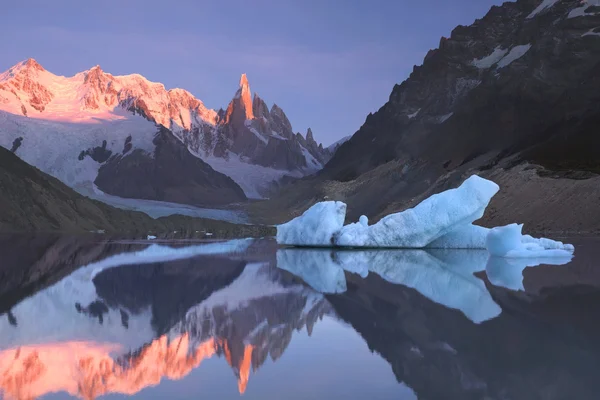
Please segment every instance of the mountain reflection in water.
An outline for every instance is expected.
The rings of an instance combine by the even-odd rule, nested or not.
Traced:
[[[8,238],[0,239],[0,249],[11,261],[0,268],[0,327],[0,390],[5,399],[35,399],[52,393],[90,399],[112,394],[148,397],[147,388],[159,388],[166,380],[191,387],[187,378],[195,370],[215,369],[214,359],[228,367],[232,382],[218,378],[219,387],[211,395],[223,398],[235,381],[237,392],[251,398],[327,398],[528,399],[595,398],[600,349],[596,342],[599,322],[590,318],[600,301],[600,292],[593,287],[567,282],[578,274],[564,275],[561,287],[544,283],[533,293],[527,291],[530,273],[549,276],[581,267],[570,260],[514,260],[490,259],[484,251],[346,251],[279,249],[271,240],[197,243],[100,242],[96,239],[55,237],[31,240]],[[14,255],[26,251],[22,259]]]

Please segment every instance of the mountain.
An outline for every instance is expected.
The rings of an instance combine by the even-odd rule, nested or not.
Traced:
[[[287,189],[280,200],[282,211],[294,208],[296,213],[306,207],[307,198],[316,201],[326,198],[344,200],[349,206],[349,217],[354,221],[363,213],[376,220],[383,215],[412,206],[427,196],[458,184],[471,174],[480,174],[501,184],[502,194],[493,201],[483,222],[499,224],[509,221],[517,208],[522,222],[530,229],[584,231],[596,230],[600,223],[600,213],[595,203],[600,193],[598,188],[600,167],[596,150],[600,144],[596,129],[600,116],[600,2],[596,0],[519,0],[492,7],[486,15],[469,26],[457,26],[448,38],[441,38],[439,48],[429,51],[421,66],[415,66],[408,79],[394,87],[387,103],[376,112],[368,115],[364,124],[336,153],[315,179],[302,181]]]
[[[26,161],[82,192],[99,189],[111,195],[209,206],[244,201],[248,197],[261,197],[261,189],[286,175],[299,177],[317,171],[330,158],[330,153],[317,144],[310,130],[306,137],[293,133],[291,125],[284,112],[276,105],[268,109],[265,102],[256,95],[252,99],[248,79],[243,74],[238,91],[226,110],[215,111],[208,108],[190,93],[182,89],[167,90],[162,84],[149,81],[141,75],[114,76],[105,72],[98,66],[70,77],[57,76],[46,70],[32,58],[16,65],[0,75],[0,145],[10,149]]]
[[[101,230],[108,232],[141,233],[155,232],[162,235],[176,230],[183,235],[192,235],[196,231],[208,231],[217,236],[225,237],[238,236],[262,236],[271,234],[270,229],[246,225],[236,225],[224,222],[196,218],[184,217],[179,215],[154,219],[143,213],[118,209],[83,196],[56,179],[31,166],[9,151],[0,146],[0,232],[42,231],[85,232]]]

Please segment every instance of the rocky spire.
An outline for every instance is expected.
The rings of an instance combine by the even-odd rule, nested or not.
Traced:
[[[316,143],[314,139],[313,133],[311,129],[312,128],[308,128],[306,135],[306,138],[307,142],[314,142],[316,147]]]
[[[270,115],[272,120],[273,129],[281,135],[286,138],[290,138],[293,136],[293,132],[291,124],[289,120],[284,112],[277,104],[273,104],[273,105],[270,111]]]
[[[261,99],[257,93],[255,93],[253,98],[252,107],[252,111],[255,118],[259,118],[263,117],[268,120],[270,119],[270,116],[268,107],[262,98]]]
[[[240,79],[238,92],[236,94],[236,98],[239,98],[245,114],[247,120],[250,120],[254,118],[252,107],[252,99],[251,95],[250,86],[246,74],[242,74]]]
[[[241,123],[245,120],[250,120],[254,119],[253,107],[250,88],[246,74],[242,74],[240,80],[238,89],[233,99],[230,103],[227,109],[224,120],[225,124],[228,124],[235,120],[237,123]]]

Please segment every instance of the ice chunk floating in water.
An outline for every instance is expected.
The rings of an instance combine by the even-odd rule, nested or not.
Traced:
[[[283,244],[289,244],[307,246],[332,246],[332,236],[343,227],[346,211],[346,204],[341,202],[332,201],[318,203],[309,209],[301,216],[287,223],[277,227],[277,242]]]
[[[495,183],[476,176],[468,178],[458,189],[452,189],[430,197],[415,207],[400,213],[389,215],[377,223],[371,226],[366,226],[361,223],[348,225],[342,228],[334,238],[335,244],[339,246],[374,247],[421,248],[457,228],[470,223],[482,217],[486,207],[499,188]]]
[[[490,230],[487,236],[486,241],[487,249],[492,256],[511,258],[554,257],[570,257],[575,248],[572,245],[548,239],[536,239],[528,235],[521,235],[523,224],[512,224],[502,227],[497,227]]]
[[[482,217],[488,204],[500,188],[495,183],[475,175],[467,179],[459,188],[448,190],[430,197],[411,209],[385,217],[377,223],[369,226],[367,217],[363,217],[356,223],[342,226],[345,218],[346,204],[339,202],[325,202],[316,204],[301,216],[287,223],[277,227],[277,240],[279,244],[299,246],[315,246],[367,248],[427,248],[456,249],[486,249],[490,247],[488,236],[493,235],[490,253],[502,257],[546,257],[561,256],[574,251],[573,246],[546,239],[535,239],[530,236],[523,236],[520,229],[512,235],[506,236],[511,231],[493,230],[471,224]],[[494,246],[511,247],[507,249],[498,249]],[[502,243],[502,236],[511,242]]]

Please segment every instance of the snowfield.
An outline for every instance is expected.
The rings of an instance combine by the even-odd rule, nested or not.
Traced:
[[[488,204],[500,188],[495,183],[475,175],[467,179],[459,188],[448,190],[430,197],[411,209],[385,217],[373,225],[369,225],[367,217],[362,216],[358,222],[344,226],[346,206],[343,202],[324,202],[316,204],[299,217],[277,227],[277,242],[284,245],[351,248],[436,248],[487,249],[490,255],[511,258],[544,257],[568,257],[574,252],[574,246],[549,239],[536,239],[528,235],[521,235],[522,225],[513,224],[506,227],[490,229],[471,224],[482,217]]]
[[[11,149],[16,139],[22,138],[21,144],[14,153],[28,163],[57,178],[70,187],[76,188],[83,184],[93,182],[96,178],[101,164],[95,161],[89,156],[79,159],[81,152],[96,147],[101,147],[106,140],[106,149],[118,154],[123,151],[126,139],[130,136],[133,149],[140,149],[149,154],[154,154],[153,139],[158,130],[155,124],[139,116],[135,116],[124,110],[115,110],[115,115],[119,114],[120,118],[103,120],[98,119],[93,122],[75,123],[35,119],[0,111],[0,146]]]

